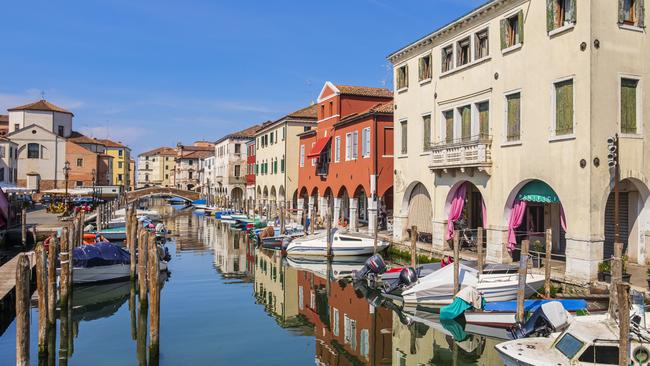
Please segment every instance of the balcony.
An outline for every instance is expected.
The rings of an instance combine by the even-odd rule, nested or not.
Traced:
[[[492,165],[491,156],[491,143],[492,141],[490,136],[472,136],[474,137],[455,139],[452,141],[441,141],[433,145],[428,149],[431,153],[429,167],[431,171],[438,174],[449,173],[453,173],[457,170],[463,173],[468,172],[472,175],[475,170],[485,172],[490,174],[489,169]]]

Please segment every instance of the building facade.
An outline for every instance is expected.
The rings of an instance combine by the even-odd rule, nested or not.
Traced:
[[[16,186],[17,176],[18,172],[17,167],[18,145],[5,137],[0,137],[0,186],[7,187]]]
[[[202,173],[200,177],[201,181],[201,192],[204,197],[212,199],[215,193],[215,187],[214,183],[215,171],[214,172],[215,164],[215,157],[216,156],[212,155],[199,162],[202,165],[201,168]]]
[[[175,160],[177,154],[175,149],[170,147],[161,147],[142,153],[138,155],[137,174],[137,188],[143,188],[152,186],[169,187],[173,187]]]
[[[199,143],[191,145],[187,145],[178,144],[176,150],[176,154],[174,172],[174,182],[173,186],[177,188],[193,191],[201,191],[201,184],[203,172],[203,164],[204,160],[214,155],[214,145],[206,145],[202,142]]]
[[[106,154],[113,156],[113,165],[112,169],[113,173],[113,184],[115,185],[122,186],[124,190],[128,190],[131,185],[130,179],[131,173],[130,171],[131,149],[121,143],[106,139],[101,139],[100,141],[106,146]]]
[[[297,196],[298,182],[298,157],[299,141],[298,134],[315,127],[317,118],[317,106],[313,105],[293,112],[275,121],[263,124],[262,128],[255,134],[256,150],[256,156],[255,160],[257,165],[255,182],[257,198],[271,212],[277,212],[278,207],[294,208],[291,204],[293,196]]]
[[[494,262],[509,262],[522,239],[544,243],[544,230],[553,229],[552,252],[566,261],[566,277],[585,283],[596,277],[598,263],[613,253],[613,170],[607,167],[608,138],[618,133],[621,176],[621,233],[629,260],[645,264],[650,243],[650,206],[648,184],[650,168],[644,161],[650,154],[644,120],[650,106],[643,88],[650,73],[643,62],[648,52],[648,38],[644,31],[644,9],[640,2],[571,0],[554,2],[498,0],[487,3],[456,21],[391,54],[395,77],[395,237],[402,240],[410,224],[429,234],[434,248],[443,248],[452,231],[462,224],[470,228],[485,227],[487,236],[487,260]]]
[[[215,186],[217,196],[221,198],[228,198],[229,201],[241,205],[245,197],[246,185],[247,152],[246,147],[247,142],[253,139],[256,131],[262,126],[256,125],[246,129],[227,135],[215,142],[214,150],[215,160]]]
[[[88,149],[81,145],[76,143],[69,139],[66,143],[66,161],[69,162],[70,169],[68,175],[68,188],[79,187],[106,186],[112,185],[112,174],[113,156],[105,154],[101,152],[95,152]]]
[[[256,140],[251,138],[246,144],[247,157],[246,158],[246,185],[245,198],[249,203],[255,201],[256,195],[256,191],[255,187],[256,181]]]
[[[39,101],[25,105],[8,109],[9,115],[9,133],[5,136],[18,145],[18,162],[17,185],[21,187],[26,187],[36,191],[64,187],[64,168],[66,153],[66,139],[72,134],[72,113],[45,100]]]
[[[393,133],[393,112],[392,93],[388,89],[337,85],[326,82],[318,98],[318,120],[316,128],[299,134],[298,171],[298,191],[295,197],[299,217],[302,217],[302,210],[307,209],[307,216],[311,217],[315,206],[321,217],[327,212],[328,203],[335,224],[348,225],[351,230],[358,230],[360,225],[367,225],[369,233],[375,231],[379,210],[385,219],[392,207],[393,165],[392,147]]]

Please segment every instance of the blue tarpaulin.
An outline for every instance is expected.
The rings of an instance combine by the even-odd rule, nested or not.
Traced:
[[[556,300],[525,300],[524,307],[525,312],[533,312],[543,304],[552,301],[560,302],[567,311],[573,312],[587,309],[587,304],[586,300],[580,299],[560,299]],[[516,312],[516,301],[502,301],[500,302],[492,302],[484,304],[484,311],[505,312]]]
[[[90,267],[120,264],[130,264],[130,253],[122,248],[108,242],[103,242],[99,243],[82,245],[73,249],[74,267]]]

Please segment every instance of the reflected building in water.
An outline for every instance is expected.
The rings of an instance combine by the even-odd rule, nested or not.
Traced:
[[[297,273],[298,295],[298,311],[308,321],[313,324],[316,337],[316,365],[391,365],[392,337],[391,331],[393,314],[385,308],[376,308],[370,305],[365,298],[356,293],[351,283],[344,281],[331,281],[329,288],[329,293],[326,279],[317,274],[299,269]]]
[[[217,228],[212,218],[205,219],[206,225],[204,229],[206,243],[212,246],[213,251],[215,268],[226,278],[234,278],[249,279],[252,272],[252,268],[249,269],[249,262],[247,259],[247,249],[243,234],[226,229]]]
[[[255,295],[257,302],[264,305],[266,309],[277,321],[280,326],[284,328],[292,328],[302,326],[306,324],[300,315],[298,309],[297,270],[291,267],[283,265],[282,254],[276,251],[258,250],[255,257],[254,284]]]

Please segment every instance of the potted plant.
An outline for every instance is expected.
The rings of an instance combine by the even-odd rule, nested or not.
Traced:
[[[535,240],[532,246],[532,253],[533,251],[532,260],[533,268],[540,268],[542,263],[541,254],[544,249],[544,247],[540,241],[539,240]]]
[[[598,280],[602,282],[610,282],[611,280],[611,269],[609,261],[603,261],[598,264]]]

